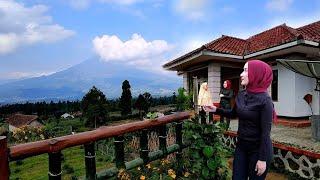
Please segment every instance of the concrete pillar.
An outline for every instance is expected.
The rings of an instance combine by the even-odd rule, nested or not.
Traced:
[[[212,98],[214,103],[219,102],[220,102],[220,96],[219,96],[221,85],[221,65],[217,63],[210,63],[208,67],[208,87],[211,93]]]
[[[188,78],[188,74],[189,73],[185,72],[183,74],[183,87],[187,92],[188,94],[189,92],[189,83],[187,82],[189,82]]]

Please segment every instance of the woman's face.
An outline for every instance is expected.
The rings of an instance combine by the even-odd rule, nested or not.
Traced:
[[[207,92],[208,87],[207,83],[204,87],[204,91],[205,89]]]
[[[224,81],[223,87],[226,88],[227,88],[227,81]]]
[[[245,86],[248,85],[249,81],[248,74],[248,64],[247,62],[244,66],[243,71],[240,75],[241,81],[241,85]]]

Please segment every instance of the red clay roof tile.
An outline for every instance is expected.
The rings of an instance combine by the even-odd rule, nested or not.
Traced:
[[[6,121],[11,125],[18,128],[23,126],[28,125],[32,122],[38,119],[38,116],[36,115],[30,115],[18,114],[19,113],[12,115],[9,117],[8,117]]]
[[[315,22],[295,29],[284,24],[277,26],[265,31],[250,37],[246,40],[234,37],[227,36],[223,35],[223,36],[208,43],[195,50],[188,53],[164,65],[164,67],[171,65],[179,61],[196,53],[205,49],[218,53],[228,54],[242,56],[254,53],[259,51],[277,46],[294,41],[301,39],[313,41],[320,42],[320,21]]]

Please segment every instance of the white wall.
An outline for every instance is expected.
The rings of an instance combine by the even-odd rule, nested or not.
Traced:
[[[304,116],[309,116],[311,115],[311,111],[310,107],[304,99],[303,99],[306,94],[311,94],[312,96],[314,89],[315,85],[313,79],[299,74],[295,73],[295,81],[296,79],[295,88],[296,92],[295,97],[295,117]],[[314,98],[313,96],[313,100],[315,100]]]
[[[279,65],[273,67],[273,69],[278,69],[278,101],[274,101],[276,111],[279,116],[296,117],[308,116],[312,114],[309,106],[303,98],[307,94],[314,94],[315,81],[311,78],[303,76],[292,71],[287,69],[281,65],[277,64]],[[313,97],[314,102],[316,97]]]
[[[274,104],[277,115],[282,116],[291,116],[294,112],[294,98],[293,98],[295,94],[294,91],[295,83],[294,76],[294,72],[291,71],[287,69],[280,65],[275,66],[277,67],[273,67],[273,69],[278,69],[278,101],[274,101]]]

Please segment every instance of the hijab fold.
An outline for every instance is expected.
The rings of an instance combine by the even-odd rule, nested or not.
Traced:
[[[251,60],[249,61],[248,62],[248,74],[249,82],[246,88],[247,91],[253,93],[258,93],[267,92],[268,87],[271,85],[273,78],[273,72],[270,66],[266,63],[262,61],[258,60]],[[275,111],[275,109],[273,109],[273,122],[277,122],[277,115]]]

